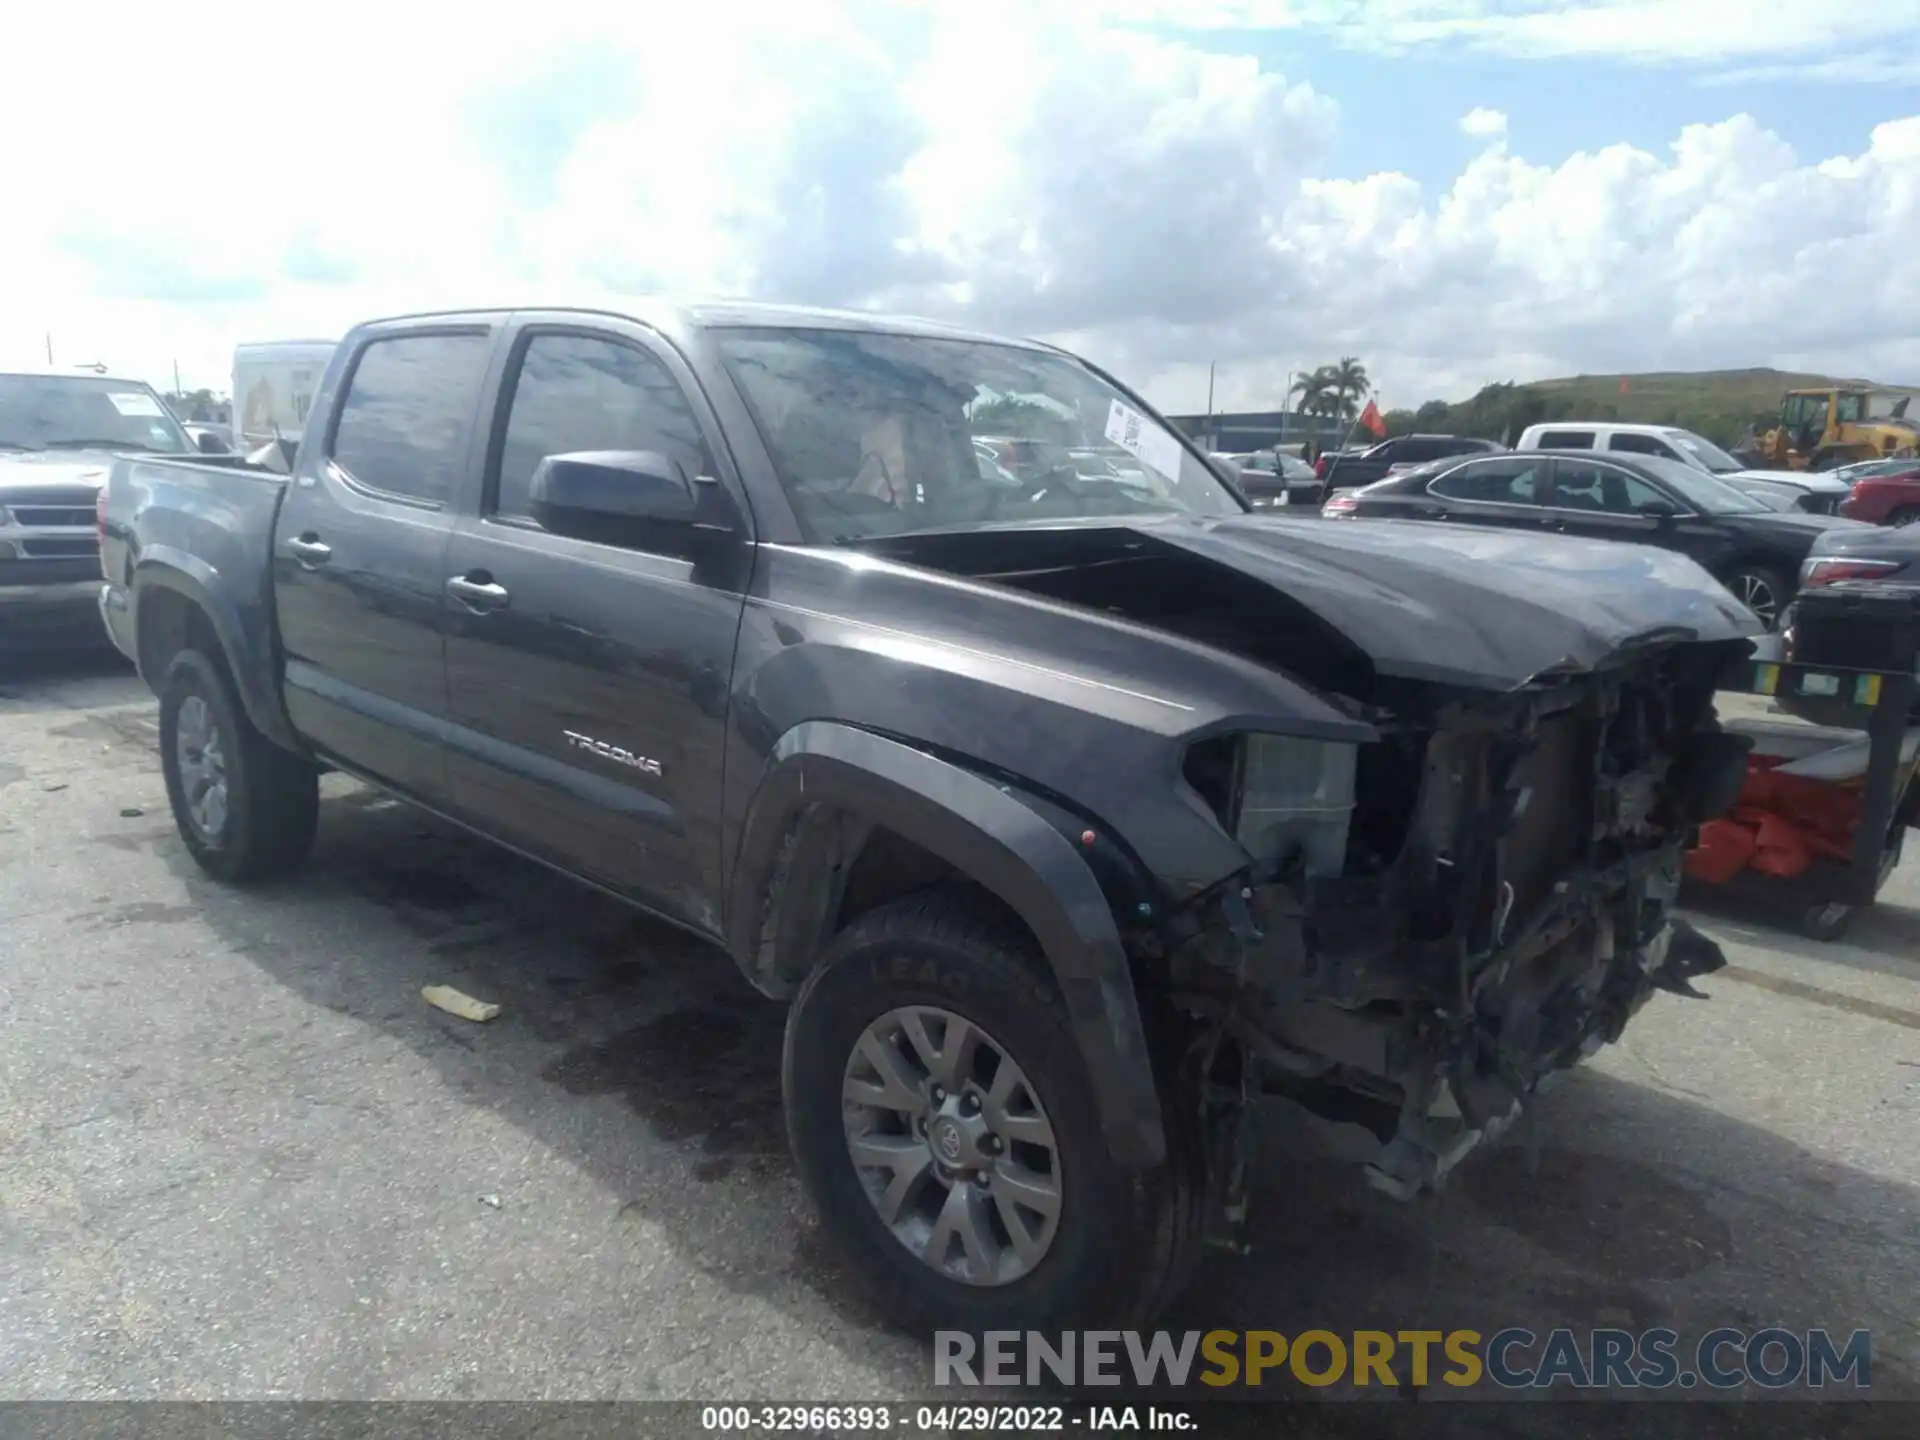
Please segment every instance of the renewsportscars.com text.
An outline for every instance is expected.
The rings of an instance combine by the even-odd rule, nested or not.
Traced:
[[[1841,1336],[1823,1329],[1714,1329],[1688,1343],[1674,1330],[1555,1329],[1542,1334],[1515,1326],[1486,1335],[1474,1330],[1307,1330],[1290,1336],[1277,1331],[1127,1331],[935,1333],[935,1386],[1011,1386],[1258,1387],[1266,1385],[1428,1386],[1601,1390],[1690,1389],[1870,1387],[1871,1333],[1860,1329]]]

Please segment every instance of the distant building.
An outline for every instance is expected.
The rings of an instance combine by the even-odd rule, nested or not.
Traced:
[[[1294,446],[1311,443],[1316,449],[1337,444],[1347,436],[1347,422],[1296,412],[1272,411],[1167,416],[1169,422],[1210,451],[1225,453],[1244,453],[1284,444]]]

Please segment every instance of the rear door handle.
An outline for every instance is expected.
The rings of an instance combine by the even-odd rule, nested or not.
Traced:
[[[287,548],[301,564],[310,567],[326,563],[331,557],[331,548],[308,534],[289,538],[286,542]]]
[[[504,587],[490,581],[477,581],[465,576],[454,576],[446,582],[447,591],[474,610],[485,611],[507,608],[509,593]]]

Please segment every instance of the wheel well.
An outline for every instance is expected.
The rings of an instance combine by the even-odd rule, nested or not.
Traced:
[[[877,826],[867,830],[843,868],[839,900],[829,923],[829,933],[838,932],[866,913],[900,896],[958,877],[960,872],[949,862],[887,827]]]
[[[217,663],[224,663],[222,648],[210,618],[198,604],[178,591],[157,586],[144,590],[139,599],[137,644],[139,673],[155,686],[175,655],[187,648],[199,649]]]
[[[1031,943],[1034,954],[1044,953],[1029,924],[1011,905],[968,873],[899,832],[834,807],[816,806],[799,818],[789,832],[768,886],[757,951],[749,977],[769,994],[786,995],[798,986],[830,939],[864,915],[902,897],[939,886],[964,887],[984,910],[996,911]]]

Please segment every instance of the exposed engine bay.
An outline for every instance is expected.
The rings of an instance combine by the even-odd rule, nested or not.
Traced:
[[[1405,1198],[1432,1186],[1476,1144],[1505,1130],[1543,1081],[1613,1040],[1656,988],[1692,995],[1691,979],[1725,964],[1716,945],[1670,914],[1693,828],[1731,805],[1744,773],[1747,739],[1720,731],[1712,707],[1713,680],[1725,658],[1698,644],[1669,644],[1629,657],[1605,672],[1543,680],[1507,697],[1451,700],[1358,750],[1351,821],[1336,869],[1309,845],[1270,831],[1242,885],[1225,887],[1178,917],[1183,936],[1162,952],[1172,1003],[1236,1046],[1225,1079],[1250,1093],[1283,1093],[1326,1118],[1363,1124],[1382,1142],[1368,1174],[1378,1187]],[[1220,784],[1222,757],[1195,755],[1189,774],[1230,821],[1249,795]]]

